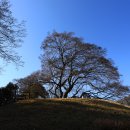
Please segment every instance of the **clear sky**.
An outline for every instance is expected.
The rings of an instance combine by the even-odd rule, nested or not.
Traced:
[[[26,22],[27,36],[24,40],[23,46],[19,50],[19,55],[21,55],[24,62],[25,62],[24,67],[20,67],[18,71],[13,64],[5,66],[3,71],[0,75],[0,86],[3,86],[14,79],[20,78],[24,77],[37,70],[40,69],[41,64],[40,63],[39,57],[41,53],[40,47],[43,40],[47,35],[48,32],[52,32],[54,30],[61,32],[64,31],[68,31],[75,32],[76,36],[83,37],[86,42],[94,43],[102,47],[107,49],[107,57],[111,58],[119,69],[119,72],[123,75],[122,78],[124,85],[130,85],[130,62],[128,58],[130,58],[130,0],[11,0],[12,7],[11,8],[15,17],[19,20],[25,20]]]

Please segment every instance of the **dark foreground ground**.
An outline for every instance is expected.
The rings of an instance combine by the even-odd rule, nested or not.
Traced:
[[[126,107],[122,105],[115,103],[101,100],[91,99],[50,99],[52,100],[47,99],[41,100],[43,99],[31,100],[20,101],[16,103],[3,106],[0,107],[0,130],[130,130],[130,107]]]

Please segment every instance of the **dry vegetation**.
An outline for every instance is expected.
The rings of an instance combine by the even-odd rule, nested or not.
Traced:
[[[9,130],[7,129],[14,130],[65,130],[130,130],[130,107],[128,107],[121,105],[120,104],[102,100],[90,99],[43,99],[45,100],[39,99],[35,99],[37,100],[30,100],[20,101],[16,103],[3,106],[0,107],[0,130]]]

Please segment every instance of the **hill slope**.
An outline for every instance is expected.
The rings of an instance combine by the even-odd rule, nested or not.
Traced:
[[[42,99],[37,99],[35,100],[30,100],[20,101],[16,103],[3,106],[0,107],[0,130],[53,130],[130,130],[130,107],[128,107],[115,103],[107,101],[94,99],[48,99],[40,100]]]

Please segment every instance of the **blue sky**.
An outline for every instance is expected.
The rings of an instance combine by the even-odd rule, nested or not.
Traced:
[[[3,68],[4,70],[0,75],[0,86],[3,86],[14,79],[20,78],[24,77],[37,70],[40,69],[41,64],[40,63],[39,57],[41,53],[40,47],[43,40],[47,35],[48,32],[52,32],[54,30],[61,32],[64,31],[68,31],[75,32],[75,36],[83,37],[86,42],[94,43],[102,47],[107,49],[107,57],[111,58],[119,69],[119,72],[123,75],[122,78],[124,85],[130,85],[130,61],[126,58],[130,58],[130,0],[11,0],[12,7],[11,8],[14,16],[19,20],[25,20],[26,22],[27,36],[24,40],[23,46],[18,49],[19,55],[21,55],[24,62],[25,62],[24,67],[21,67],[17,70],[13,64],[8,65]]]

